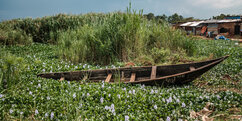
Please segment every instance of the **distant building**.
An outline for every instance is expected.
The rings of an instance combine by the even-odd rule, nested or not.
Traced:
[[[220,34],[229,37],[231,37],[235,35],[239,35],[242,36],[242,18],[240,17],[233,17],[222,20],[208,20],[204,21],[188,22],[178,25],[181,26],[179,27],[185,30],[188,34],[201,35],[208,35],[208,33],[212,35],[216,35]],[[237,19],[234,19],[235,18]]]
[[[216,34],[221,34],[227,36],[242,35],[242,31],[240,30],[242,30],[241,19],[225,19],[223,20],[208,20],[204,22],[203,21],[203,25],[207,26],[207,31],[210,32],[215,32],[212,34],[218,35]]]
[[[197,21],[193,22],[187,22],[180,25],[180,27],[186,31],[188,33],[186,34],[191,34],[191,33],[195,35],[200,35],[201,34],[202,24],[204,21]]]

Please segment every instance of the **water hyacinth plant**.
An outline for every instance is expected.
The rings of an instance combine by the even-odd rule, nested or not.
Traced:
[[[227,85],[222,85],[225,80],[221,79],[220,72],[227,73],[226,70],[232,70],[239,59],[238,56],[230,54],[232,60],[226,61],[209,72],[197,81],[198,82],[207,78],[214,82],[209,85],[214,85],[227,86],[228,91],[207,93],[204,89],[200,89],[193,85],[187,86],[186,85],[177,87],[176,86],[168,87],[151,86],[139,85],[133,86],[122,84],[117,85],[104,83],[94,84],[85,83],[81,85],[75,82],[59,81],[49,79],[37,78],[36,75],[43,72],[43,68],[47,72],[54,71],[52,72],[75,70],[105,68],[107,67],[95,66],[84,64],[74,64],[68,61],[64,61],[55,56],[55,45],[35,44],[31,46],[17,46],[7,47],[3,50],[10,52],[17,57],[21,57],[27,62],[26,69],[20,70],[24,72],[20,76],[21,83],[20,83],[7,91],[1,89],[0,97],[1,113],[1,120],[19,119],[28,120],[59,120],[74,120],[85,119],[90,120],[94,119],[103,120],[142,120],[146,119],[155,120],[167,120],[190,119],[189,114],[191,110],[198,111],[204,108],[207,102],[213,103],[214,111],[214,116],[218,113],[225,112],[229,109],[241,109],[241,102],[242,96],[231,88],[240,88],[241,82],[238,82],[238,85],[231,85],[232,82],[224,83]],[[231,73],[231,77],[236,79],[239,72],[234,69]],[[232,44],[229,46],[222,41],[216,41],[223,46],[225,50],[227,47],[231,48]],[[210,42],[199,41],[201,48],[198,49],[204,49],[202,45]],[[234,46],[233,50],[238,52],[241,50],[238,46]],[[111,65],[106,68],[112,68],[114,66]],[[234,63],[227,63],[232,61]],[[223,66],[224,64],[228,66]]]
[[[213,40],[199,40],[193,41],[194,38],[189,38],[184,35],[182,31],[173,29],[167,24],[154,21],[149,21],[142,16],[142,12],[139,13],[133,12],[129,8],[126,13],[117,12],[113,13],[103,14],[68,15],[62,14],[56,16],[33,19],[19,19],[0,23],[0,30],[8,25],[12,29],[22,29],[27,36],[32,36],[33,41],[42,43],[34,43],[20,46],[15,44],[11,46],[0,45],[0,120],[110,120],[123,120],[127,121],[136,120],[164,120],[168,121],[175,120],[200,120],[199,118],[195,119],[190,117],[190,111],[200,112],[205,107],[208,102],[212,105],[212,114],[209,116],[219,120],[233,119],[233,116],[241,115],[242,104],[241,85],[242,76],[241,61],[242,50],[240,45],[233,41]],[[36,75],[40,73],[112,68],[124,66],[126,61],[132,60],[138,64],[142,65],[149,64],[165,64],[186,62],[202,60],[219,56],[230,55],[228,59],[190,84],[186,85],[161,86],[131,85],[121,83],[117,84],[101,83],[90,83],[86,80],[79,80],[71,82],[65,80],[59,81],[51,79],[38,78]],[[7,81],[7,87],[4,86]],[[7,36],[4,36],[4,41]]]

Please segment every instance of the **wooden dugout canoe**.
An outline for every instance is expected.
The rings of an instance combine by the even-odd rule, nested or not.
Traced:
[[[74,80],[88,80],[91,82],[99,82],[103,81],[111,83],[116,83],[120,82],[134,84],[156,85],[171,84],[181,84],[193,81],[195,79],[227,58],[229,56],[225,56],[223,57],[211,60],[192,63],[184,64],[168,65],[158,66],[154,66],[132,67],[126,67],[109,69],[89,70],[81,71],[63,72],[45,73],[37,75],[40,77],[56,79],[57,80],[63,79],[71,81]]]

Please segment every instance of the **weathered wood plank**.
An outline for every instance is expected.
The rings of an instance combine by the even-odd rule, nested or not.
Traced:
[[[196,70],[195,69],[195,67],[191,66],[190,67],[190,71]]]
[[[122,82],[125,81],[124,71],[122,71],[121,74],[121,80]]]
[[[112,73],[109,73],[105,81],[106,82],[110,82],[111,76],[112,78]]]
[[[153,79],[157,78],[156,77],[156,74],[157,66],[152,66],[152,70],[150,78]]]
[[[66,78],[62,77],[61,77],[59,81],[61,82],[62,81]]]
[[[136,73],[132,73],[131,75],[130,82],[134,82],[135,80]]]

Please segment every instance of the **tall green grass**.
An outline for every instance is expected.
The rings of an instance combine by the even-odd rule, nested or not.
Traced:
[[[15,30],[8,26],[3,26],[1,23],[0,26],[0,44],[7,45],[15,45],[19,44],[26,45],[33,43],[31,42],[33,41],[31,36],[27,34],[26,33],[26,32],[20,29],[15,29]]]
[[[121,12],[116,12],[104,14],[102,13],[90,13],[82,15],[73,15],[59,14],[54,16],[32,19],[33,18],[17,19],[0,23],[0,39],[4,45],[25,44],[33,43],[32,41],[36,42],[58,44],[58,52],[61,57],[76,63],[85,62],[96,64],[103,64],[105,65],[119,61],[128,62],[126,61],[141,60],[142,57],[149,58],[150,63],[157,63],[162,62],[165,58],[173,55],[174,53],[178,55],[182,52],[186,52],[182,54],[192,56],[195,52],[195,45],[191,39],[187,37],[182,31],[172,29],[168,23],[147,20],[143,15],[142,11],[137,12],[131,10],[130,6],[125,13]],[[167,51],[165,55],[160,52],[164,50]]]
[[[181,53],[176,50],[182,49],[185,50],[185,54],[189,55],[193,55],[195,51],[195,45],[190,38],[186,37],[182,31],[173,29],[166,23],[159,23],[155,21],[149,21],[143,17],[142,12],[137,13],[128,11],[127,13],[123,13],[119,12],[105,14],[104,19],[99,19],[95,18],[92,22],[79,27],[75,29],[70,29],[66,31],[59,32],[58,38],[57,39],[60,51],[59,52],[61,56],[70,60],[74,62],[85,62],[101,64],[107,64],[112,63],[118,61],[131,61],[144,56],[151,57],[153,62],[160,62],[162,59],[162,57],[160,61],[154,58],[154,55],[151,55],[155,47],[157,51],[164,49],[164,48],[170,52],[164,56],[169,56],[173,53]],[[163,56],[156,53],[156,56]]]
[[[14,86],[19,82],[21,74],[25,67],[24,61],[23,58],[19,57],[17,57],[14,55],[13,55],[7,51],[3,48],[0,48],[0,90],[10,88],[13,86]]]

